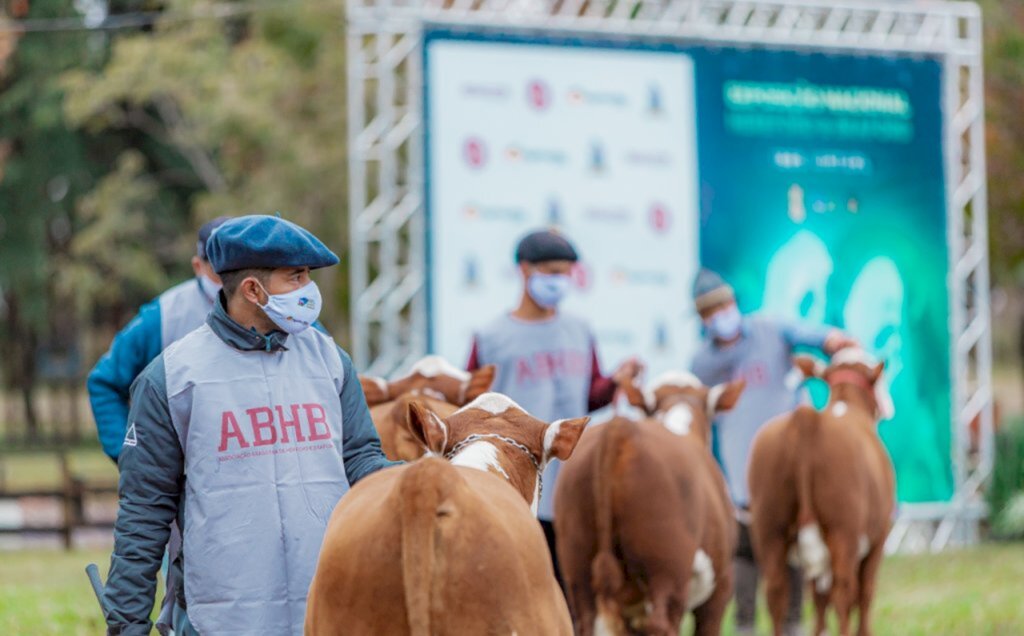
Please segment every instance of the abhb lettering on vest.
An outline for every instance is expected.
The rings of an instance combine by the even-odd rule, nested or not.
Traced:
[[[290,444],[330,439],[331,431],[327,421],[326,411],[322,404],[306,403],[287,406],[260,406],[246,409],[240,414],[229,410],[222,412],[219,452],[279,444]]]

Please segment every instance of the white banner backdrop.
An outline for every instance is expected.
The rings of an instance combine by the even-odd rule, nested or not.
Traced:
[[[433,33],[426,36],[426,85],[429,327],[431,350],[461,365],[467,360],[474,331],[516,306],[523,288],[514,259],[515,244],[527,231],[555,226],[575,243],[582,259],[575,274],[577,285],[561,310],[587,317],[595,331],[602,366],[606,373],[627,356],[638,355],[649,365],[650,374],[687,367],[698,341],[698,322],[692,310],[690,287],[699,261],[698,202],[693,61],[679,52],[454,38]]]

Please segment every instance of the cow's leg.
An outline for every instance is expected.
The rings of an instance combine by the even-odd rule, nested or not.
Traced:
[[[686,605],[686,583],[690,579],[690,573],[687,569],[685,578],[680,580],[670,574],[660,575],[652,575],[649,584],[648,598],[650,604],[644,624],[644,633],[650,636],[675,636],[679,634]]]
[[[826,625],[827,610],[829,603],[829,592],[819,592],[816,588],[816,586],[812,584],[813,595],[815,608],[815,630],[813,636],[827,636],[827,623]]]
[[[858,593],[858,561],[856,551],[857,547],[855,541],[850,541],[844,536],[836,533],[827,540],[831,555],[833,575],[831,598],[838,619],[840,636],[850,636],[850,615]]]
[[[694,636],[716,636],[720,634],[726,608],[732,595],[732,587],[731,574],[727,574],[717,582],[716,587],[711,597],[702,605],[694,610],[695,622]]]
[[[592,636],[594,632],[595,622],[597,615],[594,594],[589,585],[589,581],[579,582],[567,578],[566,585],[569,593],[568,598],[574,625],[575,633],[579,636]]]
[[[775,636],[783,636],[789,601],[789,569],[787,565],[787,545],[781,537],[773,537],[769,540],[761,542],[759,546],[759,563],[765,586],[765,594]]]
[[[878,573],[884,554],[884,542],[878,542],[866,556],[860,566],[859,615],[859,627],[858,632],[859,636],[871,636],[870,617],[870,609],[876,586]]]

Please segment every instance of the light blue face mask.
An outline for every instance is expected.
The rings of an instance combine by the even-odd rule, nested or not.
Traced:
[[[732,340],[739,334],[742,323],[742,316],[736,306],[731,306],[712,315],[706,325],[708,330],[712,336],[719,340],[726,341]]]
[[[531,298],[540,306],[547,309],[553,309],[561,302],[570,289],[571,283],[570,276],[563,274],[546,274],[535,272],[529,276],[527,283],[527,290]]]

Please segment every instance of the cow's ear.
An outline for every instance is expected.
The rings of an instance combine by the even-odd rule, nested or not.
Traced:
[[[545,461],[552,458],[565,460],[570,457],[580,438],[590,418],[583,417],[579,418],[558,420],[548,425],[544,437],[544,455]]]
[[[382,378],[374,376],[363,375],[359,375],[358,378],[368,406],[372,407],[390,400],[390,390],[389,383]]]
[[[496,374],[497,367],[493,364],[489,364],[471,372],[470,378],[463,383],[460,402],[457,406],[463,406],[471,402],[481,395],[489,391],[493,384]]]
[[[880,379],[884,370],[885,362],[881,361],[875,365],[875,367],[871,370],[870,379],[872,385],[876,384]]]
[[[732,382],[720,384],[711,388],[708,393],[708,402],[707,406],[710,413],[716,413],[731,410],[737,403],[745,388],[746,383],[744,379],[739,379]]]
[[[806,355],[793,356],[793,362],[795,366],[803,375],[805,379],[818,378],[820,379],[824,377],[826,368],[824,364],[814,357]]]
[[[415,402],[409,402],[407,409],[407,420],[409,431],[423,446],[427,451],[438,454],[443,454],[448,440],[448,427],[433,411]]]
[[[635,379],[631,379],[627,381],[619,384],[619,388],[626,397],[629,404],[634,407],[642,410],[648,415],[653,414],[655,405],[651,395],[646,394],[636,383]]]

